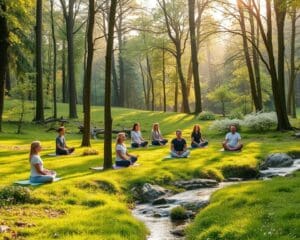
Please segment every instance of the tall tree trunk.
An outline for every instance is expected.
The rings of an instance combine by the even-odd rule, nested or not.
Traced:
[[[291,47],[290,60],[290,69],[288,87],[287,104],[287,108],[288,114],[292,115],[292,117],[296,118],[296,112],[295,93],[295,88],[296,70],[297,72],[295,65],[295,49],[296,29],[296,9],[293,8],[291,14],[291,34],[290,43]]]
[[[145,101],[146,108],[148,111],[149,107],[149,104],[147,96],[147,91],[146,86],[145,77],[141,61],[139,61],[139,65],[141,73],[143,86],[144,97]]]
[[[108,37],[106,50],[106,54],[105,77],[105,108],[104,112],[105,122],[104,148],[104,162],[103,166],[105,170],[106,169],[112,168],[112,127],[111,104],[111,75],[113,47],[114,33],[115,20],[117,0],[111,0],[109,19],[108,30]]]
[[[77,111],[76,106],[77,102],[76,83],[75,75],[74,54],[74,32],[73,34],[74,28],[74,5],[76,0],[69,0],[68,10],[67,12],[67,7],[65,2],[64,0],[60,0],[63,9],[65,21],[66,21],[66,30],[68,50],[68,81],[69,103],[69,117],[72,118],[77,118]]]
[[[253,68],[249,51],[246,28],[245,23],[244,9],[243,8],[239,1],[237,3],[239,11],[240,19],[240,25],[242,34],[243,42],[243,47],[244,55],[247,67],[250,84],[252,100],[253,100],[256,112],[258,112],[261,110],[257,94],[256,89],[257,89],[256,86],[255,81],[254,72]]]
[[[181,52],[180,48],[177,47],[177,51],[176,49],[177,54],[176,59],[178,74],[181,85],[182,100],[183,108],[183,112],[186,113],[190,113],[189,102],[187,94],[187,89],[186,84],[183,73],[182,69],[181,58]]]
[[[252,51],[253,65],[255,78],[255,82],[257,95],[258,105],[258,109],[256,109],[260,111],[263,110],[263,106],[262,93],[261,84],[260,67],[259,58],[257,50],[254,46],[253,44],[252,46]],[[258,49],[259,47],[259,27],[257,26],[256,32],[255,30],[254,19],[253,15],[251,11],[249,11],[249,18],[251,29],[251,40],[254,44],[255,42]],[[251,9],[253,7],[251,1],[253,1],[254,0],[249,0]],[[258,10],[260,11],[260,6]]]
[[[44,119],[44,111],[43,94],[43,90],[42,61],[42,4],[43,6],[42,0],[37,0],[36,3],[36,29],[35,27],[36,33],[36,62],[35,60],[36,66],[36,110],[35,121],[43,121]]]
[[[62,99],[63,103],[67,103],[68,102],[67,87],[66,69],[66,65],[65,50],[66,52],[65,45],[65,40],[63,40],[62,45]]]
[[[165,65],[165,49],[163,46],[162,59],[162,79],[163,95],[163,110],[164,112],[168,111],[166,109],[166,80]]]
[[[190,92],[192,84],[193,71],[192,64],[192,57],[189,61],[188,67],[187,80],[187,95],[190,96]]]
[[[54,23],[53,8],[53,0],[50,0],[51,8],[51,29],[52,33],[53,49],[53,91],[53,117],[56,118],[57,116],[57,109],[56,88],[56,81],[57,63],[57,49],[56,40]]]
[[[148,54],[146,54],[146,62],[147,66],[148,78],[150,82],[151,86],[151,110],[154,111],[155,109],[155,102],[154,85],[154,81],[152,75],[150,62]]]
[[[119,61],[119,75],[120,93],[120,106],[125,107],[125,102],[126,97],[125,92],[125,87],[124,70],[124,62],[122,54],[123,54],[123,39],[122,26],[122,22],[121,20],[118,22],[121,22],[119,26],[119,28],[117,32],[118,37],[119,53],[118,59]]]
[[[197,51],[197,46],[195,30],[195,18],[194,14],[195,4],[195,0],[189,0],[188,3],[189,13],[189,17],[190,37],[191,45],[192,65],[194,82],[195,100],[195,113],[199,113],[202,112],[202,108],[201,91],[199,75]]]
[[[174,112],[178,112],[178,95],[179,89],[178,82],[177,73],[176,76],[175,85],[174,100]]]
[[[4,14],[0,14],[0,66],[0,132],[2,132],[2,118],[4,106],[5,83],[6,76],[8,67],[8,57],[9,37],[9,33],[8,29],[6,16]],[[6,6],[5,1],[0,1],[0,7],[2,12],[6,14]]]
[[[115,60],[114,53],[112,56],[112,80],[114,92],[113,97],[114,106],[120,106],[120,101],[119,90],[119,86],[117,76],[117,74]]]
[[[277,102],[278,108],[278,112],[280,115],[278,121],[278,130],[291,130],[292,128],[289,121],[287,113],[286,105],[285,92],[285,61],[284,63],[285,58],[284,54],[285,54],[284,30],[287,7],[287,3],[284,1],[274,0],[274,5],[276,20],[277,30],[278,52],[277,64],[278,66],[278,84],[277,93],[278,97]]]
[[[7,69],[5,77],[5,87],[6,91],[5,94],[9,96],[10,96],[11,85],[10,70],[9,63],[7,66]]]
[[[89,0],[89,15],[87,29],[87,62],[84,76],[83,99],[84,124],[83,129],[83,135],[82,142],[81,146],[90,146],[90,125],[91,115],[90,111],[91,105],[91,91],[92,69],[93,62],[94,46],[94,37],[93,37],[95,18],[95,1],[93,0]]]

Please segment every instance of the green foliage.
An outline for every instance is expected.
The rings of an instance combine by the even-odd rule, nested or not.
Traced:
[[[0,206],[12,205],[19,204],[31,203],[32,201],[31,192],[28,188],[24,187],[16,186],[9,186],[1,189],[0,190]]]
[[[198,119],[201,120],[215,120],[216,118],[215,114],[209,111],[205,111],[201,112],[198,116]]]
[[[254,168],[248,165],[224,165],[226,166],[222,166],[221,170],[225,178],[238,177],[238,178],[251,179],[256,178],[258,175],[258,169],[256,168]]]
[[[187,214],[187,210],[183,207],[182,206],[178,206],[171,209],[170,216],[171,220],[175,221],[178,220],[183,220],[188,218]]]
[[[275,112],[271,112],[267,113],[262,112],[260,113],[254,113],[246,115],[243,120],[242,125],[246,127],[251,131],[256,132],[264,132],[276,127],[277,123],[277,117]]]
[[[210,127],[210,129],[215,131],[219,133],[223,133],[223,134],[228,132],[230,128],[231,125],[237,126],[236,127],[239,132],[241,128],[241,120],[237,119],[224,119],[222,120],[215,120]]]
[[[236,110],[231,111],[228,117],[230,119],[241,119],[241,121],[244,117],[243,113],[238,109]]]

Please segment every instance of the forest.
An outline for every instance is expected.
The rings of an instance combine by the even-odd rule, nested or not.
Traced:
[[[233,185],[212,194],[212,203],[203,210],[196,212],[183,205],[171,210],[170,215],[194,213],[193,217],[185,217],[193,222],[184,224],[184,239],[300,239],[299,212],[296,200],[299,196],[300,190],[296,183],[299,179],[299,173],[276,175],[274,182],[260,181],[263,177],[263,161],[271,154],[287,154],[293,170],[299,170],[300,90],[300,0],[0,0],[0,238],[9,239],[131,239],[174,240],[174,236],[165,238],[155,237],[146,222],[137,217],[134,209],[140,209],[133,189],[138,189],[145,184],[156,184],[176,194],[188,189],[177,183],[194,179],[208,179],[223,188],[224,182],[251,180],[250,182]],[[133,123],[141,123],[141,132],[147,140],[153,131],[152,124],[159,123],[164,134],[169,139],[173,138],[176,129],[180,130],[186,139],[190,139],[190,130],[199,123],[210,143],[203,149],[193,150],[189,159],[164,162],[166,148],[145,148],[129,150],[138,153],[140,166],[135,170],[131,168],[114,171],[114,159],[119,154],[115,151],[114,138],[124,130],[128,139]],[[7,206],[6,195],[16,190],[4,190],[20,178],[26,178],[29,169],[19,169],[28,165],[28,152],[30,142],[35,140],[43,141],[45,163],[60,172],[63,180],[57,183],[58,189],[51,189],[51,184],[28,190],[34,199]],[[65,125],[69,142],[77,148],[75,154],[65,157],[73,163],[62,162],[60,156],[53,161],[49,156],[53,149],[54,132],[61,125]],[[224,135],[234,125],[243,137],[244,150],[236,153],[219,153]],[[33,222],[35,226],[19,230],[15,213],[25,206],[22,221]],[[89,211],[94,209],[101,220],[98,227],[88,222],[95,220]],[[55,212],[53,219],[42,223],[45,214],[44,209]],[[91,173],[90,168],[94,165],[101,165],[102,173]],[[279,209],[285,199],[287,208],[282,213]],[[233,219],[242,218],[240,226]],[[80,218],[80,211],[84,211],[85,219]],[[228,217],[228,224],[219,220]],[[256,214],[246,212],[251,207]],[[286,201],[286,194],[294,195]],[[264,197],[263,190],[271,196]],[[115,221],[124,225],[114,226]],[[58,203],[51,203],[52,199],[57,199]],[[290,225],[284,221],[290,217]],[[46,224],[53,224],[48,230]],[[33,201],[39,202],[35,208]],[[1,230],[7,225],[9,230]],[[248,218],[254,219],[246,224]],[[97,129],[101,134],[95,135]]]

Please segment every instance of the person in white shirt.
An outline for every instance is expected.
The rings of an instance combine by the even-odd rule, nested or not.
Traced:
[[[151,135],[152,141],[152,145],[160,146],[165,145],[168,141],[167,139],[163,138],[163,137],[159,128],[159,124],[158,123],[154,123],[153,126],[151,133],[152,133]]]
[[[33,183],[52,183],[56,176],[56,172],[51,170],[45,169],[43,166],[43,162],[39,154],[42,149],[41,143],[39,141],[35,141],[31,143],[30,156],[29,155],[30,164],[30,181]]]
[[[138,123],[134,123],[131,133],[131,146],[132,148],[145,147],[148,145],[148,141],[145,141],[142,136],[140,129],[141,131],[140,124]]]
[[[124,132],[119,132],[121,133],[118,133],[116,141],[116,166],[128,167],[128,166],[132,165],[138,160],[138,156],[134,155],[128,153],[127,150],[125,143],[126,137]]]
[[[226,134],[225,141],[223,142],[223,146],[224,150],[229,151],[238,151],[242,149],[243,148],[243,144],[241,142],[241,137],[239,133],[237,132],[236,131],[236,126],[232,125],[230,127],[230,132]]]

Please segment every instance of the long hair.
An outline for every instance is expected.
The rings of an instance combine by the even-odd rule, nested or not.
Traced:
[[[156,132],[160,133],[159,124],[158,123],[154,123],[152,129],[153,132],[158,131]],[[157,131],[155,128],[157,125]]]
[[[193,128],[193,133],[197,133],[196,132],[197,127],[200,134],[200,128],[199,124],[195,124]]]
[[[36,152],[37,147],[41,146],[41,145],[40,141],[33,141],[31,144],[29,158],[29,162],[31,159],[32,155],[37,154],[37,150]]]
[[[122,136],[126,136],[124,132],[121,132],[117,134],[116,142],[116,146],[121,143],[121,138]]]
[[[132,131],[135,131],[136,126],[139,126],[139,123],[134,123],[133,126]]]

